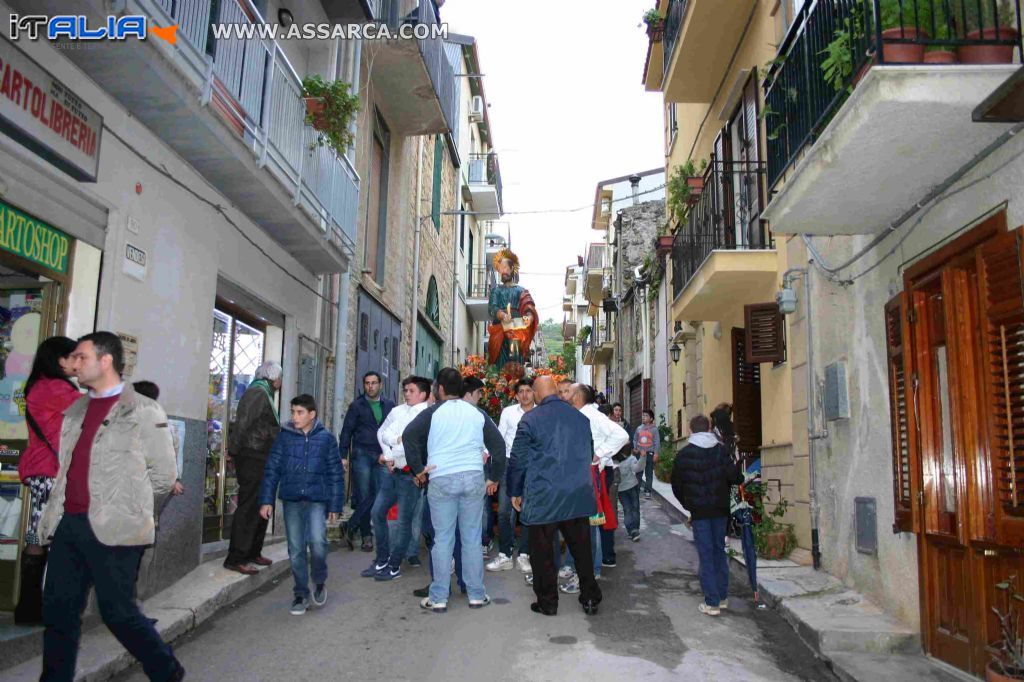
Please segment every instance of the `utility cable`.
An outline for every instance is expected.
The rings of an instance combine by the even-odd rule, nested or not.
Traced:
[[[325,297],[316,289],[312,287],[295,275],[287,268],[278,262],[265,250],[250,237],[228,214],[223,206],[208,199],[184,183],[172,174],[163,166],[159,166],[104,123],[103,128],[111,135],[146,164],[203,203],[208,205],[216,212],[244,238],[248,243],[269,261],[301,286],[322,300],[337,308],[339,304]]]

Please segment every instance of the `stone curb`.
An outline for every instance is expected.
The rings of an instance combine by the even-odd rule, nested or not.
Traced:
[[[171,643],[185,635],[215,615],[219,610],[232,604],[273,581],[289,570],[290,565],[285,544],[266,547],[264,554],[275,563],[252,576],[246,576],[223,569],[220,559],[209,561],[199,566],[173,585],[143,602],[143,612],[147,617],[157,619],[157,629],[166,642]],[[135,661],[105,627],[101,625],[83,633],[75,678],[75,682],[96,682],[109,679],[134,665]],[[3,671],[4,682],[26,682],[38,680],[42,664],[42,655]]]

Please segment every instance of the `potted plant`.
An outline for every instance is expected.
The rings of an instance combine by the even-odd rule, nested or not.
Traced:
[[[577,340],[578,345],[584,345],[590,337],[592,332],[592,325],[588,325],[581,328],[578,335]]]
[[[924,55],[924,45],[919,43],[894,41],[911,41],[930,38],[929,34],[922,27],[931,26],[931,4],[927,2],[914,2],[910,0],[882,0],[879,6],[880,12],[879,18],[884,49],[884,62],[889,63],[922,63]]]
[[[675,237],[670,234],[668,235],[662,235],[657,237],[656,246],[656,254],[660,257],[670,254],[672,250]]]
[[[340,81],[327,82],[320,75],[310,75],[303,80],[303,98],[306,108],[305,122],[317,130],[317,141],[310,147],[328,145],[340,155],[344,155],[354,140],[350,127],[360,105],[357,95],[349,92],[350,84]]]
[[[1016,680],[1024,680],[1024,595],[1016,591],[1016,575],[1011,575],[1006,580],[996,584],[995,588],[1003,593],[1003,608],[992,607],[992,611],[996,614],[999,624],[1000,639],[989,646],[994,655],[986,670],[986,678],[988,682],[1010,682]]]
[[[674,437],[672,429],[667,423],[665,415],[660,414],[658,427],[661,446],[656,456],[654,471],[655,478],[664,483],[671,483],[671,476],[675,458]]]
[[[759,484],[755,490],[751,490],[754,503],[754,512],[755,524],[753,528],[755,545],[758,556],[766,559],[775,560],[786,558],[796,545],[796,538],[792,525],[780,522],[788,510],[789,502],[782,497],[771,512],[765,511],[763,490]]]
[[[652,42],[659,42],[663,39],[664,31],[664,18],[656,8],[647,11],[643,16],[643,22],[646,26],[647,35]]]
[[[996,12],[992,10],[993,4],[988,0],[979,4],[973,0],[953,0],[952,12],[954,17],[964,17],[966,24],[963,28],[966,40],[1011,40],[1015,42],[1019,35],[1016,25],[1016,13],[1010,0],[996,0]],[[959,61],[965,64],[995,64],[1012,63],[1014,46],[1010,44],[989,44],[987,45],[960,45],[957,50]]]

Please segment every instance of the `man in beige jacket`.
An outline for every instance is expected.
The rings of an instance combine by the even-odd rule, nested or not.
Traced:
[[[185,672],[167,645],[133,600],[133,589],[143,549],[155,541],[153,496],[168,494],[176,478],[176,458],[165,412],[155,401],[138,394],[120,378],[124,365],[122,344],[115,334],[97,331],[81,338],[70,359],[80,384],[90,392],[65,411],[59,450],[60,469],[40,522],[39,534],[44,543],[51,543],[43,600],[44,642],[42,680],[73,680],[81,631],[81,615],[90,586],[95,588],[101,618],[120,643],[140,662],[150,681],[182,680]]]

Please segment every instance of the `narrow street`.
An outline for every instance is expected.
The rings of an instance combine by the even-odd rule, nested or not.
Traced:
[[[776,612],[751,609],[747,583],[733,579],[731,610],[714,619],[697,612],[700,599],[696,552],[682,525],[676,525],[656,502],[644,502],[643,538],[639,544],[627,542],[617,545],[617,567],[603,569],[604,602],[597,617],[585,618],[574,598],[563,596],[558,616],[549,619],[529,612],[533,594],[517,570],[485,575],[486,586],[494,604],[480,611],[469,611],[464,597],[454,596],[445,615],[422,612],[410,591],[428,583],[428,568],[403,568],[403,578],[388,584],[357,577],[370,555],[336,548],[330,556],[329,602],[301,617],[290,617],[291,583],[290,572],[272,587],[224,611],[174,647],[191,679],[206,680],[555,680],[704,680],[727,681],[830,680],[835,679]],[[117,680],[144,681],[145,677],[137,666]]]

